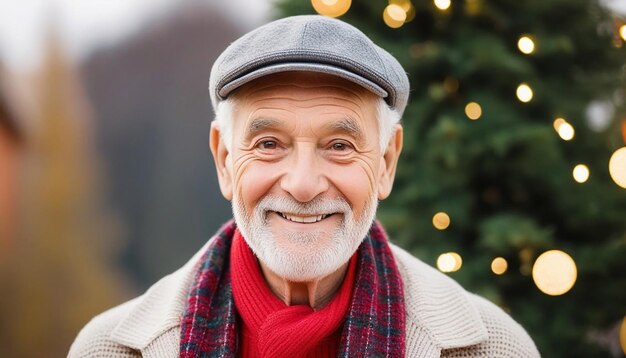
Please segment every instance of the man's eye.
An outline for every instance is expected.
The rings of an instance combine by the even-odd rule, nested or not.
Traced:
[[[265,150],[272,150],[277,148],[277,142],[273,140],[263,140],[258,144],[258,148]]]
[[[334,151],[345,151],[350,149],[350,147],[347,143],[341,142],[336,142],[332,144],[331,147]]]

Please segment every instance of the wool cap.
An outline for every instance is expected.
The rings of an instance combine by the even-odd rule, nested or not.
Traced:
[[[389,53],[375,44],[363,33],[353,26],[339,20],[319,15],[302,15],[279,19],[258,28],[246,34],[227,47],[214,63],[211,71],[209,87],[212,104],[215,109],[218,103],[228,97],[234,90],[251,81],[270,74],[289,71],[307,71],[331,74],[353,82],[383,98],[391,108],[402,114],[408,101],[409,89],[408,77],[399,62]]]

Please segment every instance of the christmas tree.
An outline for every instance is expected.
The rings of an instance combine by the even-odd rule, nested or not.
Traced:
[[[580,357],[623,356],[618,333],[626,311],[626,190],[618,185],[626,170],[626,162],[613,161],[613,172],[609,173],[609,160],[615,151],[624,145],[626,116],[625,99],[626,27],[623,20],[611,15],[597,0],[455,0],[353,0],[322,1],[283,0],[278,2],[280,16],[317,13],[338,17],[356,26],[396,57],[408,72],[413,92],[403,118],[405,144],[392,196],[381,204],[378,217],[385,225],[393,241],[453,277],[469,290],[481,294],[501,306],[526,328],[545,357]]]

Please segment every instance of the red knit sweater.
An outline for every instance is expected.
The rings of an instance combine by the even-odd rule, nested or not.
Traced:
[[[270,357],[274,358],[317,357],[336,357],[339,350],[342,324],[349,307],[356,269],[356,253],[352,258],[342,285],[333,300],[321,309],[315,312],[310,306],[300,305],[288,306],[273,294],[264,279],[255,256],[237,229],[234,235],[231,252],[232,289],[236,308],[241,318],[242,324],[240,334],[239,357]]]

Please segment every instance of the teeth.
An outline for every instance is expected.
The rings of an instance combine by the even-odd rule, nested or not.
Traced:
[[[313,223],[318,222],[330,215],[326,215],[328,214],[313,216],[304,216],[306,217],[299,216],[295,216],[278,212],[278,214],[282,216],[284,218],[291,221],[301,223]]]

